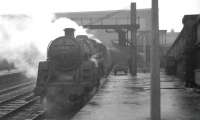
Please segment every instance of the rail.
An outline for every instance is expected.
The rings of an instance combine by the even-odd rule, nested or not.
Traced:
[[[24,83],[17,85],[13,86],[2,90],[0,90],[0,95],[5,94],[12,91],[19,89],[23,87],[29,86],[34,84],[34,82],[32,81]]]
[[[15,93],[17,88],[18,89],[17,92],[19,94],[15,94],[9,97],[5,98],[4,99],[0,101],[0,119],[6,120],[17,119],[21,119],[36,120],[43,119],[45,114],[46,113],[42,110],[38,110],[39,106],[40,106],[39,99],[41,97],[37,96],[34,96],[33,92],[31,91],[33,90],[32,88],[33,82],[28,82],[30,83],[26,83],[15,86],[1,91],[0,93],[1,95],[0,97],[5,96],[5,94],[9,94],[13,92],[14,89]],[[29,88],[31,89],[28,89]]]

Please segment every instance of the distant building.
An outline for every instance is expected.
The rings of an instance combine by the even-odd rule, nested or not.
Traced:
[[[112,10],[110,11],[104,11],[86,12],[79,12],[61,13],[56,13],[56,18],[66,17],[76,22],[80,25],[97,24],[103,24],[107,25],[107,24],[111,25],[116,24],[130,24],[130,11],[128,10]],[[139,31],[146,31],[151,29],[151,9],[140,9],[138,10],[137,11],[137,17],[136,21],[138,22],[136,23],[140,25]],[[109,46],[112,46],[112,44],[111,40],[116,40],[118,39],[118,35],[114,32],[115,33],[108,33],[104,30],[89,30],[89,32],[94,34],[97,38],[103,41],[103,43]]]
[[[130,24],[130,11],[128,10],[110,10],[112,11],[107,11],[83,12],[78,12],[60,13],[56,13],[56,18],[65,17],[69,18],[75,21],[80,25],[84,25],[89,23],[98,24]],[[151,28],[151,9],[138,9],[137,12],[137,22],[140,26],[140,30],[150,30]],[[102,21],[94,22],[100,19],[102,19]]]
[[[179,32],[175,32],[174,30],[169,31],[171,32],[167,32],[166,39],[166,45],[169,47],[173,44],[179,34]]]
[[[179,32],[176,32],[172,30],[172,31],[166,33],[166,40],[165,44],[162,45],[163,51],[165,55],[167,51],[172,45],[175,41],[179,34]]]

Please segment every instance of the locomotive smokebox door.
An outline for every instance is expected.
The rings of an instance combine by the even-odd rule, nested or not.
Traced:
[[[55,67],[55,69],[60,70],[70,71],[71,70],[76,69],[80,66],[81,62],[81,50],[80,46],[78,42],[74,37],[74,29],[72,28],[66,28],[65,30],[64,28],[65,34],[65,36],[63,36],[59,37],[52,41],[48,48],[47,55],[48,60],[50,60],[54,63]]]

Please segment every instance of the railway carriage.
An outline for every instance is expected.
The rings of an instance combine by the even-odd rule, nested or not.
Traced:
[[[200,84],[198,84],[200,80],[200,71],[199,73],[200,65],[200,45],[199,47],[200,39],[200,15],[196,14],[198,15],[186,15],[184,16],[182,21],[184,26],[179,35],[167,53],[167,61],[166,70],[169,74],[173,74],[172,73],[183,79],[185,82],[186,87],[195,87],[200,86]]]

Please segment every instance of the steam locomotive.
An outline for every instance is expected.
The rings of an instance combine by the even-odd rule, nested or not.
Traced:
[[[47,54],[47,60],[39,63],[38,73],[36,87],[34,93],[40,97],[43,104],[46,110],[47,114],[51,115],[52,114],[60,114],[67,113],[74,110],[75,106],[80,106],[86,103],[91,98],[93,94],[98,88],[100,84],[100,79],[108,75],[112,68],[112,61],[110,57],[109,50],[101,43],[89,38],[85,35],[78,35],[75,39],[74,33],[75,29],[71,28],[66,28],[64,36],[59,37],[52,41],[48,47]]]

